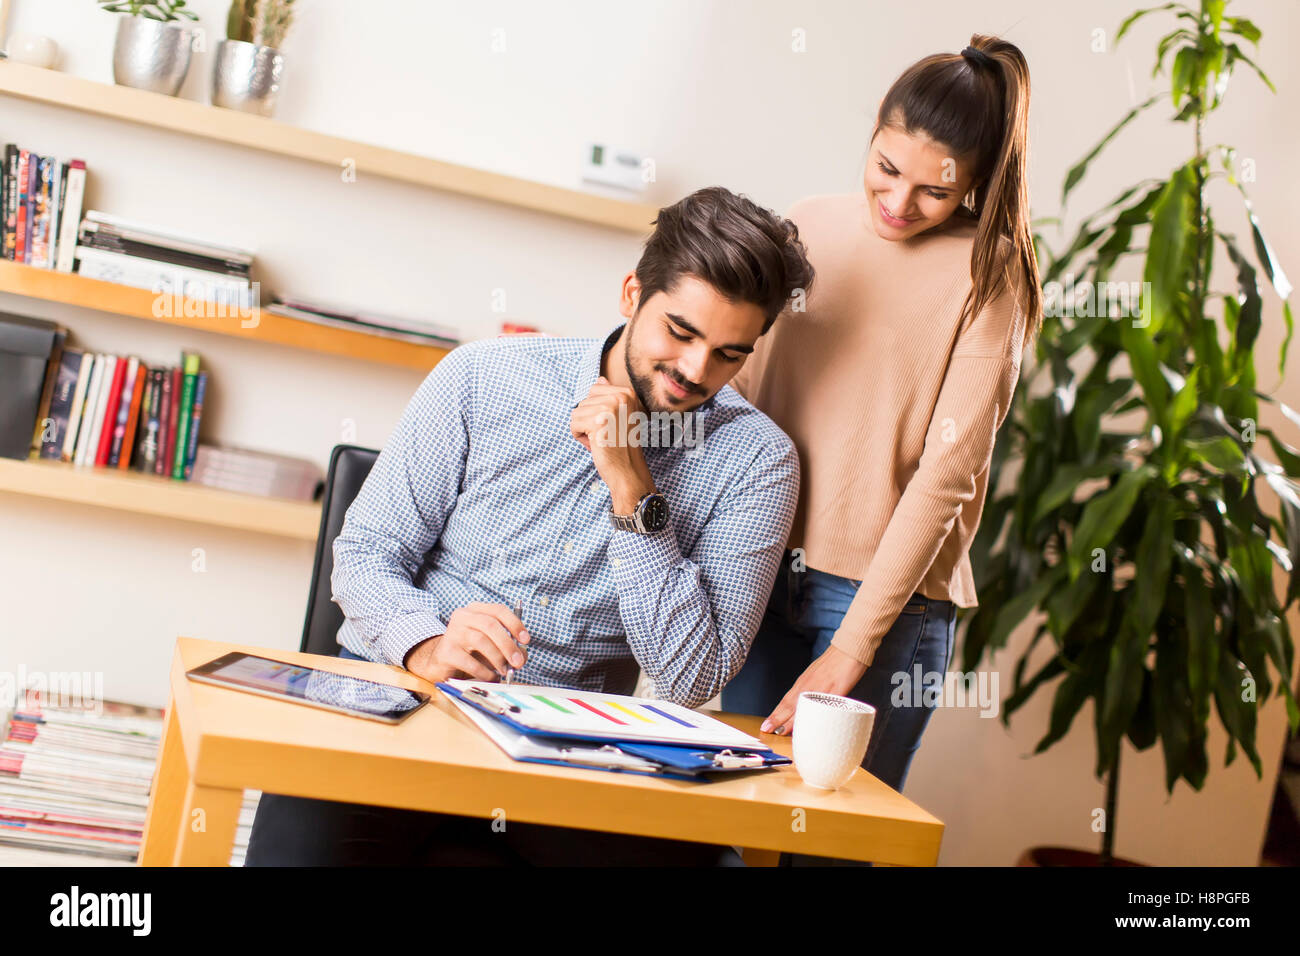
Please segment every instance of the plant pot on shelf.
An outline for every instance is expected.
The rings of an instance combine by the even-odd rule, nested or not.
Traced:
[[[1100,867],[1100,853],[1064,847],[1048,847],[1032,847],[1025,850],[1017,861],[1017,867]],[[1118,867],[1141,867],[1146,865],[1119,857],[1113,857],[1111,865]]]
[[[221,41],[216,52],[212,82],[211,101],[213,105],[268,116],[273,112],[284,67],[284,56],[276,49],[243,41],[226,39]]]
[[[114,49],[113,64],[114,82],[120,85],[176,96],[182,86],[191,61],[193,32],[188,28],[143,17],[124,15],[119,20]]]

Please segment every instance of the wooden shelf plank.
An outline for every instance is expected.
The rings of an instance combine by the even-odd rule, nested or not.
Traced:
[[[216,333],[420,370],[428,371],[449,352],[444,348],[409,343],[376,335],[325,326],[277,315],[260,309],[242,317],[235,309],[226,310],[215,304],[156,295],[150,291],[76,275],[0,260],[0,291],[43,300]]]
[[[341,168],[344,161],[351,159],[360,175],[369,174],[639,234],[648,233],[658,207],[527,180],[298,128],[264,117],[146,91],[94,81],[64,73],[12,62],[0,62],[0,92],[85,112]]]
[[[76,503],[314,542],[319,529],[320,504],[242,494],[162,477],[113,469],[80,467],[49,460],[20,460],[0,458],[0,491]]]

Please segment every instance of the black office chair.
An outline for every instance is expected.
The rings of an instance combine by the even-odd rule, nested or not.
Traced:
[[[333,568],[333,544],[342,527],[347,509],[361,489],[379,454],[377,450],[348,445],[337,445],[332,451],[322,503],[322,512],[310,592],[300,651],[331,656],[338,656],[337,632],[344,619],[341,609],[332,600],[331,576]]]

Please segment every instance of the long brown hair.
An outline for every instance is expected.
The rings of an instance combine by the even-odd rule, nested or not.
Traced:
[[[955,157],[970,162],[974,171],[973,212],[978,221],[971,257],[972,286],[963,306],[962,319],[976,315],[1000,293],[1009,290],[1026,317],[1025,345],[1042,323],[1042,297],[1030,221],[1027,176],[1028,120],[1030,81],[1026,59],[1013,43],[976,33],[963,53],[930,55],[911,66],[896,80],[883,99],[877,117],[877,128],[894,127],[910,134],[921,133],[951,150]]]

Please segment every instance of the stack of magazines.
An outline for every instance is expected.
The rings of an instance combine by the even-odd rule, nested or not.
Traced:
[[[60,706],[29,691],[6,720],[4,739],[0,743],[0,843],[35,850],[81,854],[132,862],[138,857],[162,730],[163,712],[159,709],[102,701],[93,706]],[[245,792],[231,863],[242,865],[259,792]]]
[[[309,460],[227,446],[198,445],[191,480],[195,483],[230,491],[270,497],[313,501],[323,489],[325,475],[319,466]]]
[[[249,250],[220,244],[160,227],[141,224],[90,209],[81,223],[76,247],[77,271],[82,276],[149,290],[191,300],[216,303],[240,309],[252,309],[258,305],[250,277],[254,254]]]
[[[430,321],[398,317],[367,310],[362,310],[295,297],[276,296],[265,311],[279,315],[325,326],[367,333],[421,345],[428,345],[451,349],[460,344],[458,332],[453,328]]]

